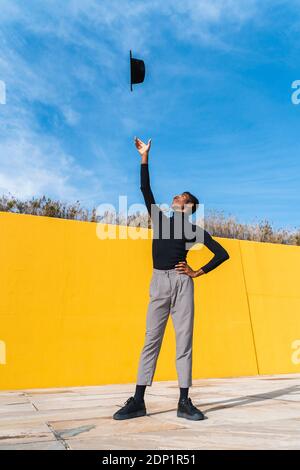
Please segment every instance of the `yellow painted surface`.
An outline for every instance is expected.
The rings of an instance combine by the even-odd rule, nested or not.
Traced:
[[[216,377],[250,375],[258,374],[246,292],[240,253],[239,241],[235,240],[216,237],[230,255],[230,259],[209,273],[194,280],[195,286],[195,315],[194,355],[194,369],[195,377]],[[194,268],[204,265],[199,251],[191,251],[188,261]],[[206,248],[200,251],[205,252],[205,263],[214,255]]]
[[[5,361],[0,362],[0,389],[8,389],[135,382],[139,357],[144,340],[150,280],[152,271],[151,246],[151,230],[139,229],[145,239],[99,239],[96,234],[97,224],[1,212],[0,217],[0,281],[1,285],[0,308],[0,330],[1,358],[5,353]],[[232,257],[215,270],[194,280],[196,301],[193,365],[193,378],[249,375],[258,374],[256,352],[261,373],[300,372],[300,363],[297,342],[300,338],[299,325],[299,296],[296,283],[292,285],[286,278],[300,277],[300,248],[225,239],[220,240]],[[158,362],[154,380],[171,380],[177,378],[175,364],[175,337],[170,316]],[[203,246],[201,250],[190,250],[188,261],[195,269],[204,264],[213,254]],[[126,231],[126,227],[106,226],[107,230]],[[290,265],[289,256],[293,261],[293,273],[284,267],[285,261]],[[283,273],[278,279],[273,272],[278,269],[278,259]],[[136,228],[129,228],[130,236],[136,235]],[[282,300],[272,302],[271,295]],[[275,259],[271,254],[273,249],[277,250]],[[274,358],[274,346],[278,348]]]
[[[300,246],[286,246],[275,244],[244,241],[241,245],[241,249],[253,328],[258,359],[259,371],[262,374],[295,373],[300,371],[300,360],[296,360],[300,355]]]

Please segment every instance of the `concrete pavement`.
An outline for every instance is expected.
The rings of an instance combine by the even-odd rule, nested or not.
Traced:
[[[163,382],[154,382],[152,387],[147,387],[145,398],[148,416],[124,421],[114,421],[111,416],[134,392],[135,384],[130,384],[7,391],[0,392],[0,449],[102,449],[106,450],[123,449],[169,450],[194,449],[300,449],[300,374],[194,380],[190,393],[193,403],[203,411],[208,419],[195,422],[176,417],[178,394],[177,381]]]

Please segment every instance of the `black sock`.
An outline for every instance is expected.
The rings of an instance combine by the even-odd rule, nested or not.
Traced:
[[[143,401],[146,388],[146,385],[136,385],[136,388],[134,397],[136,401]]]
[[[188,394],[189,388],[180,388],[180,399],[186,398],[184,399],[188,398]]]

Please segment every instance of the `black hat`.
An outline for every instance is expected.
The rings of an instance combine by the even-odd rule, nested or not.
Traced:
[[[131,92],[132,90],[132,84],[142,83],[144,81],[145,73],[145,65],[143,60],[132,58],[132,53],[130,49],[130,80]]]

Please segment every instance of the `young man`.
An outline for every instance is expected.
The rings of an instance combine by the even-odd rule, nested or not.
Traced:
[[[156,204],[151,188],[148,169],[148,160],[151,143],[151,138],[146,145],[139,139],[135,137],[135,145],[141,156],[141,188],[147,209],[151,217],[153,230],[152,254],[153,260],[153,272],[150,287],[150,300],[147,313],[145,343],[140,356],[135,394],[128,399],[122,408],[113,415],[114,419],[126,419],[146,415],[144,396],[146,385],[151,386],[163,337],[169,314],[171,313],[176,335],[176,366],[180,391],[177,412],[177,416],[192,420],[199,420],[204,419],[203,413],[194,406],[188,395],[189,388],[192,384],[192,349],[194,318],[194,288],[193,279],[214,269],[230,257],[228,252],[205,230],[199,226],[189,222],[189,216],[196,211],[199,202],[197,198],[188,192],[177,195],[172,199],[173,216],[168,218]],[[198,242],[202,243],[214,253],[213,259],[199,269],[195,271],[187,264],[186,259],[189,248]]]

